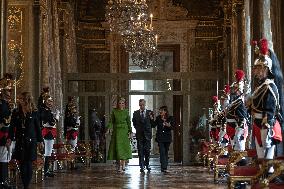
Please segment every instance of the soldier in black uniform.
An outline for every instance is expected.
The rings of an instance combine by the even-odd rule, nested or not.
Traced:
[[[44,139],[45,149],[44,147],[45,154],[44,152],[45,159],[44,172],[45,176],[52,177],[55,175],[49,171],[49,163],[53,148],[54,142],[55,139],[57,134],[56,125],[59,119],[59,114],[58,110],[56,114],[52,113],[51,107],[52,109],[53,105],[53,100],[50,95],[46,95],[44,100],[44,104],[40,109],[40,118],[42,130],[42,134]]]
[[[282,120],[281,118],[283,115],[283,101],[282,94],[283,76],[280,67],[280,65],[275,55],[272,51],[268,50],[268,43],[266,39],[262,39],[260,42],[260,49],[258,49],[259,57],[255,60],[253,70],[253,74],[258,85],[251,97],[249,105],[253,119],[253,136],[255,140],[258,158],[273,159],[275,151],[275,146],[278,142],[282,141],[282,137],[280,124]],[[270,167],[268,173],[274,173],[273,167]]]
[[[20,171],[23,185],[25,189],[28,187],[32,178],[32,161],[37,160],[37,145],[39,144],[42,149],[43,147],[43,140],[42,136],[38,117],[39,118],[36,106],[33,102],[32,95],[28,92],[23,92],[19,97],[19,103],[18,108],[14,110],[12,115],[11,122],[11,128],[16,128],[16,143],[14,155],[15,159],[19,160],[20,166]]]
[[[244,103],[244,90],[245,84],[244,79],[245,75],[243,71],[238,69],[235,73],[235,78],[236,80],[231,87],[233,91],[232,92],[230,96],[231,98],[231,102],[229,106],[228,107],[226,115],[227,121],[227,128],[226,126],[227,133],[231,141],[232,147],[233,145],[234,150],[240,151],[244,151],[245,149],[245,145],[248,131],[247,124],[248,115],[247,114],[247,110]]]
[[[230,95],[230,87],[229,85],[225,85],[223,92],[223,94],[221,96],[221,106],[222,110],[221,111],[218,115],[218,122],[220,122],[221,126],[219,134],[219,145],[222,147],[226,147],[229,143],[229,138],[226,131],[226,112],[228,105],[229,107]],[[225,150],[224,155],[227,155],[228,153],[228,151],[226,151]]]
[[[75,104],[73,103],[72,103],[68,105],[68,112],[65,116],[64,127],[65,132],[66,130],[66,137],[68,142],[72,147],[72,151],[76,151],[75,150],[77,146],[78,136],[78,131],[80,124],[80,116],[78,116],[77,108]]]
[[[11,82],[11,78],[9,74],[6,74],[4,78],[2,79],[1,80],[1,84],[0,105],[0,188],[10,188],[8,181],[7,183],[8,173],[8,162],[10,161],[11,157],[10,146],[13,133],[10,131],[12,131],[10,127],[11,115],[11,110],[9,104],[9,103],[11,96],[11,88],[12,84]]]
[[[217,143],[219,140],[219,135],[221,124],[218,120],[218,116],[221,110],[220,103],[218,96],[213,96],[212,99],[214,104],[213,105],[213,113],[211,119],[209,120],[209,124],[210,128],[209,129],[210,139],[213,143]]]
[[[38,99],[38,102],[37,107],[39,111],[40,109],[40,108],[44,106],[44,100],[46,96],[50,95],[50,92],[49,87],[44,87],[42,90],[42,91]]]

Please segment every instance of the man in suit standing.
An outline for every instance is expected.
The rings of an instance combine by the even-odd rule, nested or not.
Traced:
[[[150,114],[153,112],[150,110],[146,110],[145,108],[146,102],[144,99],[140,99],[139,102],[140,109],[135,111],[134,110],[132,122],[136,130],[137,145],[138,151],[139,160],[140,172],[144,172],[145,166],[148,171],[152,170],[151,169],[149,165],[150,152],[151,148],[152,130],[150,120]]]

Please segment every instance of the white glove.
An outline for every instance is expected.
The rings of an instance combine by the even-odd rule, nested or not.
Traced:
[[[80,125],[80,117],[82,116],[78,116],[76,120],[76,124]]]
[[[58,120],[59,120],[60,115],[60,111],[58,110],[56,110],[56,112],[55,119]]]

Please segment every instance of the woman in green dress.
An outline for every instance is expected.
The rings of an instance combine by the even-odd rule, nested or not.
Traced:
[[[117,164],[117,172],[121,172],[125,170],[125,161],[132,158],[132,154],[130,140],[132,136],[132,131],[129,113],[127,109],[125,109],[125,99],[121,97],[118,101],[118,107],[112,111],[111,116],[109,123],[107,127],[110,133],[112,131],[111,139],[108,154],[108,160],[116,160]]]

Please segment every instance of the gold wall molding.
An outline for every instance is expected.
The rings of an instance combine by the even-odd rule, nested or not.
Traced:
[[[33,68],[34,61],[33,60],[33,24],[31,24],[33,20],[32,9],[32,1],[8,1],[7,14],[7,58],[6,71],[16,75],[17,80],[17,93],[23,92],[23,90],[32,92],[34,88],[32,81],[33,75],[35,71]]]

